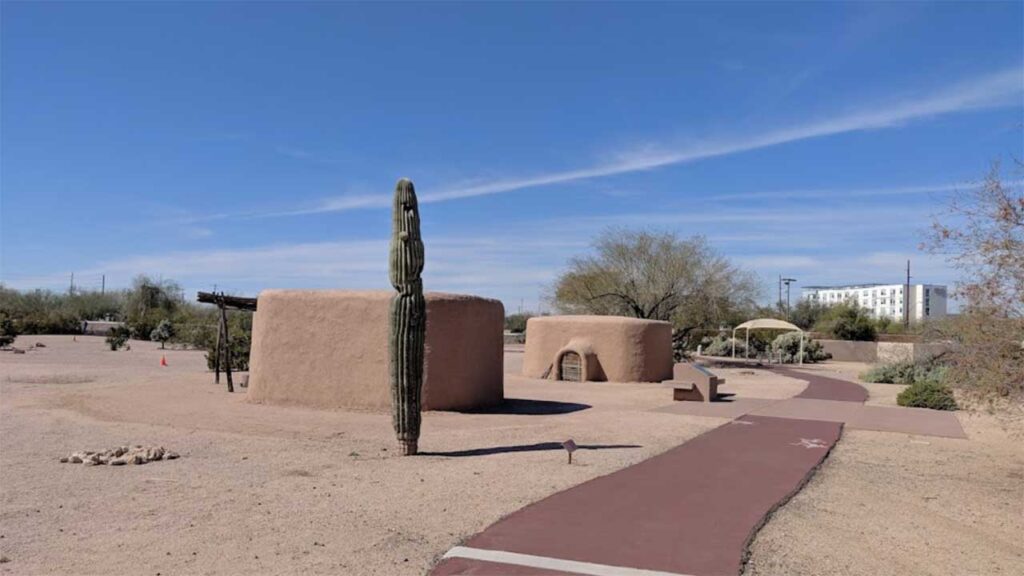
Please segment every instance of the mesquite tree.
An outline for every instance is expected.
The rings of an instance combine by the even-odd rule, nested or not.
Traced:
[[[403,178],[397,182],[394,196],[392,230],[389,264],[390,280],[397,293],[390,303],[390,336],[389,341],[393,423],[403,455],[417,454],[421,420],[421,400],[426,322],[426,308],[420,276],[424,265],[424,248],[420,234],[420,223],[415,189],[411,181]]]
[[[593,254],[572,259],[567,270],[557,279],[554,288],[555,305],[560,311],[576,314],[616,315],[673,322],[675,330],[673,338],[676,349],[693,347],[691,335],[702,330],[714,330],[723,325],[733,325],[743,320],[756,303],[758,288],[756,276],[734,264],[718,252],[701,236],[681,240],[676,234],[612,229],[603,233],[595,240]]]

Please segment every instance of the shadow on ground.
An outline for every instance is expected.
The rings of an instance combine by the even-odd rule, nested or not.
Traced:
[[[539,400],[506,398],[500,405],[484,409],[462,411],[463,413],[482,414],[504,414],[527,415],[552,415],[565,414],[590,409],[591,405],[579,403]]]
[[[433,456],[460,457],[481,456],[494,454],[539,451],[564,450],[563,442],[544,442],[534,444],[490,447],[446,452],[419,452],[420,455]],[[642,445],[628,444],[617,444],[601,445],[597,444],[587,445],[577,445],[577,450],[596,450],[642,448]]]

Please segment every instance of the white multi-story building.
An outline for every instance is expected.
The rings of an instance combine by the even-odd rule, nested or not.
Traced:
[[[909,298],[904,295],[907,286],[900,284],[865,284],[861,285],[831,286],[807,286],[802,288],[802,298],[830,305],[845,302],[855,303],[868,310],[877,318],[887,317],[896,320],[904,320],[905,306],[909,308],[909,319],[914,322],[943,317],[947,315],[947,288],[943,285],[921,284],[910,284]]]

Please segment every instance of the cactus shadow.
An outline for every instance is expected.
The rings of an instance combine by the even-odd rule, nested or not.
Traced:
[[[507,398],[501,403],[492,407],[470,410],[464,410],[459,412],[474,414],[498,414],[521,415],[555,415],[573,413],[591,408],[591,405],[581,403],[526,399]]]
[[[542,451],[564,451],[563,442],[543,442],[534,444],[503,446],[441,452],[432,452],[420,451],[419,455],[428,456],[461,457],[483,456],[495,454]],[[634,449],[643,447],[641,445],[629,444],[579,444],[576,450]]]

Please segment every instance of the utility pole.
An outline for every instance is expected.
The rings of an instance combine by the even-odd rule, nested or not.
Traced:
[[[910,266],[910,261],[908,258],[907,262],[905,291],[904,294],[904,327],[909,329],[910,317],[910,301],[911,303],[910,286],[911,275]]]
[[[74,293],[74,274],[72,271],[70,278],[69,295],[73,295]]]
[[[101,278],[101,296],[105,294],[105,274],[103,274]]]
[[[780,273],[778,283],[778,294],[777,307],[782,310],[782,287],[783,279]]]

